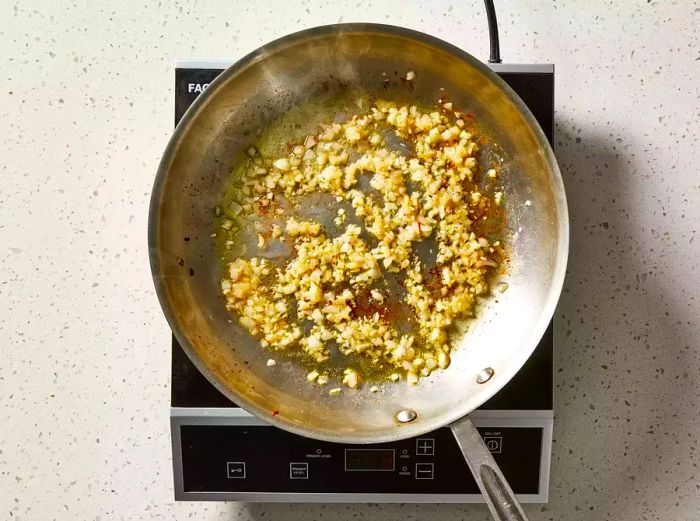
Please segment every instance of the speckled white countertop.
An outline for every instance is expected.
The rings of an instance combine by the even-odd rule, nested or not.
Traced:
[[[331,520],[490,519],[483,505],[286,505],[173,503],[168,420],[169,392],[169,332],[154,293],[147,259],[146,228],[149,193],[159,157],[173,128],[173,59],[195,57],[236,59],[265,42],[301,28],[342,21],[374,21],[406,26],[436,35],[483,58],[487,56],[485,20],[481,1],[301,2],[54,2],[13,0],[0,6],[0,168],[0,415],[0,518],[19,520],[148,519]],[[698,140],[698,2],[689,1],[497,1],[504,61],[556,63],[556,150],[568,193],[571,216],[571,254],[568,277],[556,317],[555,435],[550,504],[525,506],[532,520],[697,520],[700,512],[700,325],[700,238],[696,238],[700,214],[700,144]]]

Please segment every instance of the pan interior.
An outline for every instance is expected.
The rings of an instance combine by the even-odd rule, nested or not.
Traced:
[[[506,383],[530,355],[550,319],[560,291],[567,247],[566,210],[561,180],[551,151],[536,123],[513,92],[475,59],[437,40],[410,31],[382,26],[354,24],[314,29],[279,40],[253,53],[218,77],[184,116],[164,155],[153,192],[150,237],[152,269],[162,306],[177,338],[202,372],[228,397],[255,414],[280,427],[314,438],[360,443],[385,441],[416,435],[449,423],[479,406]],[[357,99],[379,99],[428,106],[445,97],[473,115],[493,144],[482,146],[482,155],[490,161],[499,160],[511,233],[508,291],[486,301],[454,352],[451,366],[409,387],[405,383],[387,384],[381,393],[370,393],[367,386],[333,396],[306,383],[304,366],[280,357],[275,367],[265,367],[268,355],[225,309],[219,286],[222,274],[215,241],[210,236],[215,230],[213,210],[230,186],[232,170],[242,161],[250,144],[271,124],[296,111],[285,130],[291,139],[313,132],[318,123],[345,111],[357,112]],[[416,410],[418,418],[406,424],[397,424],[395,414],[404,409]],[[484,384],[477,383],[477,376],[486,367],[494,368],[494,376]],[[410,86],[400,79],[413,70],[417,76]]]

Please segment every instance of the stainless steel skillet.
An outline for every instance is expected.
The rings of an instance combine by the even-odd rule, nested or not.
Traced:
[[[527,107],[492,71],[468,54],[440,40],[406,29],[374,24],[347,24],[310,29],[275,41],[251,53],[220,75],[186,113],[167,147],[156,178],[150,207],[149,244],[153,277],[164,312],[178,340],[202,373],[226,396],[269,423],[304,436],[342,443],[377,443],[410,437],[452,424],[474,474],[493,511],[505,519],[524,519],[522,511],[508,498],[512,495],[467,415],[506,384],[532,353],[552,316],[562,286],[568,249],[568,218],[562,181],[550,147]],[[217,205],[230,180],[231,169],[241,159],[258,132],[272,121],[313,97],[329,120],[339,110],[338,95],[348,91],[427,105],[444,95],[473,114],[494,145],[484,145],[483,154],[501,162],[511,232],[508,291],[484,305],[455,352],[451,366],[410,388],[401,382],[387,386],[384,393],[372,394],[366,389],[329,397],[306,383],[304,369],[292,361],[281,362],[271,371],[258,345],[224,308],[219,287],[221,276],[215,243],[209,237],[213,230],[212,208]],[[409,71],[415,71],[416,80],[412,89],[395,80]],[[289,130],[302,135],[311,131],[315,123],[312,119]]]

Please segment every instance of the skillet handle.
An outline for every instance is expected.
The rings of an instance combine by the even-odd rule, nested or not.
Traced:
[[[465,416],[451,425],[451,429],[466,461],[493,516],[496,521],[527,521],[528,519],[507,482],[469,416]]]

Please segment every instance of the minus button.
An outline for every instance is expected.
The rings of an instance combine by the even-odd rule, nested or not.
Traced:
[[[416,463],[415,472],[415,479],[420,480],[418,479],[423,479],[430,480],[434,479],[434,463]]]

